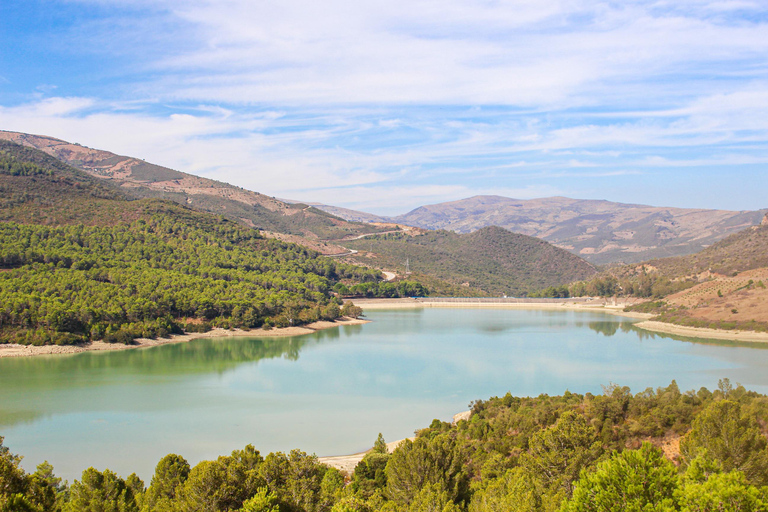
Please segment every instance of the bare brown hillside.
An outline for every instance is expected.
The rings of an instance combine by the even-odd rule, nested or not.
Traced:
[[[650,261],[642,264],[612,269],[602,275],[603,280],[608,273],[615,276],[623,289],[630,289],[628,283],[651,279],[667,279],[674,283],[669,288],[679,290],[681,286],[674,287],[675,282],[687,288],[665,296],[657,295],[645,305],[636,305],[636,309],[660,314],[660,320],[685,326],[764,331],[768,331],[768,215],[763,223],[737,233],[694,255]]]
[[[376,232],[382,229],[368,224],[350,222],[305,204],[290,204],[269,196],[224,183],[192,175],[146,162],[142,160],[82,146],[51,137],[4,131],[0,131],[0,140],[5,140],[40,150],[136,197],[162,198],[228,217],[255,228],[293,236],[295,242],[313,245],[322,252],[325,247],[319,240],[336,240],[365,233]],[[338,248],[328,247],[330,253],[336,252]]]
[[[763,331],[768,330],[768,268],[759,268],[740,273],[734,276],[713,275],[710,280],[664,298],[665,304],[661,319],[670,322],[688,326]]]

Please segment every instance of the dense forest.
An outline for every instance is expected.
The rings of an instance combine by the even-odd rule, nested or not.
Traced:
[[[257,231],[220,217],[161,200],[133,200],[40,152],[11,145],[0,151],[0,189],[5,193],[0,201],[0,317],[0,343],[45,344],[73,344],[96,340],[129,343],[136,338],[152,338],[185,331],[205,331],[213,327],[234,328],[282,327],[338,318],[342,313],[342,302],[333,291],[333,286],[365,291],[364,295],[398,297],[403,293],[424,295],[428,291],[413,282],[380,283],[380,271],[337,262],[297,245],[264,238]],[[345,312],[360,312],[348,306]]]
[[[319,463],[316,457],[297,450],[263,456],[252,445],[193,467],[179,454],[170,454],[160,460],[148,486],[134,474],[123,478],[110,471],[90,468],[69,486],[55,476],[53,467],[44,462],[31,474],[19,467],[20,458],[0,445],[0,511],[138,511],[359,512],[390,511],[422,512],[591,511],[768,511],[768,398],[722,379],[717,390],[680,391],[674,381],[668,386],[632,394],[628,388],[611,384],[601,395],[566,393],[561,396],[516,397],[509,395],[473,402],[470,418],[453,425],[436,420],[389,454],[381,436],[350,476]]]
[[[550,286],[559,286],[577,280],[587,279],[597,273],[593,266],[580,258],[541,240],[495,227],[487,227],[469,234],[462,234],[441,230],[415,236],[399,233],[374,235],[355,241],[345,242],[346,246],[361,251],[354,257],[365,263],[396,269],[403,274],[408,260],[410,270],[431,275],[457,286],[459,295],[493,295],[524,296],[531,292]],[[375,254],[367,258],[368,251]]]

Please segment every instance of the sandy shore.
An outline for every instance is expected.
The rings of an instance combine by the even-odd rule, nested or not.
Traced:
[[[570,310],[600,312],[627,317],[646,320],[653,317],[650,313],[624,312],[623,309],[632,303],[615,303],[611,301],[595,300],[584,302],[476,302],[469,301],[465,302],[458,301],[452,302],[431,301],[427,298],[419,299],[407,298],[400,298],[396,299],[355,299],[354,304],[366,310],[428,308],[475,308],[549,310]]]
[[[276,328],[270,330],[258,329],[246,330],[236,329],[228,330],[219,328],[203,333],[191,333],[179,335],[173,335],[168,338],[146,339],[136,339],[134,345],[114,344],[97,341],[86,345],[68,346],[49,345],[45,346],[32,346],[13,344],[0,344],[0,357],[22,357],[39,355],[62,354],[70,354],[89,351],[122,350],[150,347],[167,344],[188,342],[195,339],[205,338],[243,336],[254,337],[272,337],[297,336],[343,325],[356,325],[368,323],[368,320],[343,317],[334,322],[328,321],[320,321],[298,327]]]
[[[763,343],[768,343],[768,333],[751,331],[734,331],[704,328],[699,328],[683,326],[662,322],[648,320],[633,324],[637,327],[645,330],[689,337],[713,339],[742,342]]]
[[[354,454],[338,456],[319,457],[317,461],[337,469],[350,475],[353,473],[356,466],[371,450],[365,451]],[[392,453],[406,439],[404,439],[388,443],[387,444],[388,453]],[[408,438],[412,440],[416,438]]]
[[[349,475],[353,474],[355,466],[372,450],[370,450],[349,455],[335,456],[319,457],[318,461],[345,472]],[[454,415],[451,421],[453,425],[462,420],[469,420],[472,411],[468,410]],[[391,454],[399,445],[407,440],[413,441],[416,438],[412,437],[411,438],[403,439],[389,443],[387,443],[387,450]]]
[[[631,303],[615,303],[611,301],[595,300],[586,302],[506,303],[452,302],[430,302],[429,298],[421,299],[405,298],[407,299],[358,299],[354,303],[365,310],[409,308],[490,308],[564,310],[588,311],[599,312],[643,320],[644,321],[633,324],[637,327],[648,331],[704,339],[714,339],[731,341],[768,343],[768,333],[763,333],[751,331],[735,331],[689,327],[649,320],[655,315],[646,313],[628,312],[622,310]]]

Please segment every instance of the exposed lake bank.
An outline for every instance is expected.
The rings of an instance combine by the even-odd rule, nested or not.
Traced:
[[[274,328],[267,330],[262,328],[249,330],[215,328],[208,332],[173,335],[167,338],[148,339],[144,338],[134,340],[134,344],[108,343],[101,341],[97,341],[84,345],[50,345],[38,346],[14,344],[0,344],[0,358],[7,357],[24,357],[40,355],[70,354],[93,351],[111,351],[153,347],[163,345],[188,342],[200,338],[231,337],[239,336],[258,337],[277,337],[298,336],[344,325],[358,325],[368,323],[370,320],[342,317],[336,321],[320,321],[302,326],[279,328]]]
[[[625,312],[624,308],[640,301],[615,302],[602,299],[583,300],[563,299],[481,299],[471,298],[461,299],[401,298],[403,299],[355,299],[355,304],[366,310],[376,310],[410,308],[474,308],[568,310],[604,313],[643,320],[633,325],[647,331],[697,338],[756,343],[768,343],[768,333],[749,331],[732,331],[704,328],[689,327],[649,320],[656,315],[647,313]]]

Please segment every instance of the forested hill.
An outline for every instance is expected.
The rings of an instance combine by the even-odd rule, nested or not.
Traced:
[[[78,170],[70,168],[37,151],[3,142],[0,146],[0,292],[0,342],[69,344],[97,340],[130,342],[133,338],[161,336],[187,329],[206,329],[212,326],[252,328],[271,325],[286,326],[339,317],[341,305],[329,290],[340,281],[349,284],[378,281],[380,272],[335,262],[301,246],[263,238],[257,231],[208,213],[198,212],[172,202],[156,200],[128,200],[122,192],[110,189]]]
[[[443,230],[412,236],[401,234],[376,235],[354,242],[344,242],[347,246],[361,251],[356,257],[365,263],[368,251],[374,253],[369,260],[372,264],[388,266],[404,273],[406,260],[410,270],[432,275],[456,285],[464,285],[470,289],[479,289],[488,294],[518,296],[546,287],[563,285],[576,280],[588,279],[596,273],[593,266],[577,256],[537,238],[514,233],[498,227],[487,227],[468,234],[461,234]]]
[[[39,150],[63,163],[68,164],[103,182],[119,188],[134,198],[160,198],[191,206],[199,210],[211,212],[262,230],[303,237],[308,244],[321,239],[336,240],[349,236],[388,230],[374,225],[346,221],[340,218],[308,205],[287,203],[266,195],[221,182],[192,175],[143,161],[139,159],[120,155],[71,143],[51,137],[4,131],[0,131],[0,142],[8,141]],[[329,253],[338,252],[332,248]]]

